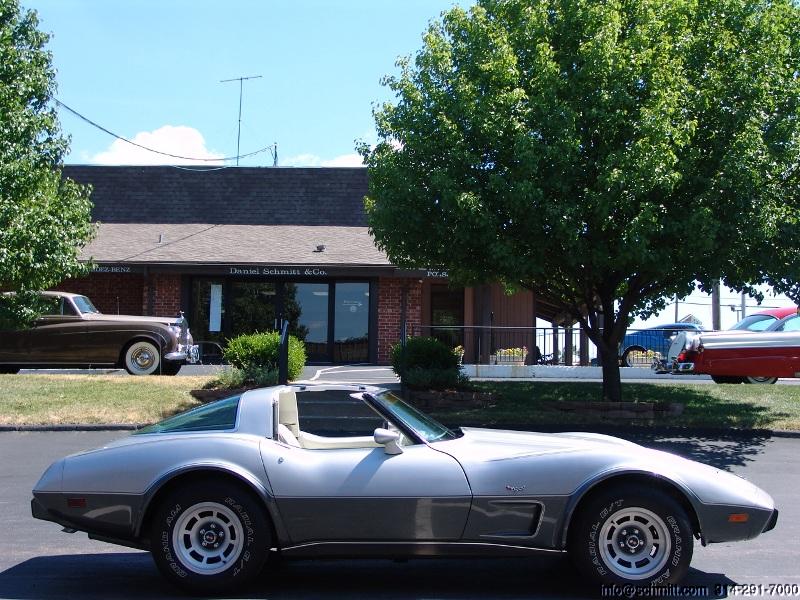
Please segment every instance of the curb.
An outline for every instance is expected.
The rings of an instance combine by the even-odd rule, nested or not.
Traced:
[[[131,431],[139,429],[147,425],[145,424],[65,424],[63,425],[0,425],[0,432],[67,432],[90,431]]]
[[[611,425],[603,424],[574,426],[530,423],[528,424],[510,424],[494,425],[488,428],[523,431],[532,431],[546,433],[574,432],[578,431],[611,435],[638,434],[647,434],[663,436],[734,438],[739,437],[770,437],[800,439],[800,431],[759,429],[740,429],[705,427],[692,428],[688,427],[633,425]],[[53,432],[134,431],[149,424],[66,424],[64,425],[0,425],[0,432]],[[486,423],[461,423],[460,426],[482,428],[487,428]],[[449,428],[457,425],[445,423]]]

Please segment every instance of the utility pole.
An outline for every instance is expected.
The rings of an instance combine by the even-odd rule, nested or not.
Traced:
[[[238,117],[237,149],[236,154],[236,165],[239,165],[240,146],[241,128],[242,100],[243,92],[243,81],[246,80],[261,78],[261,74],[256,76],[250,76],[234,78],[220,81],[221,83],[228,82],[239,81],[240,85],[239,110]]]
[[[721,328],[720,295],[720,284],[719,280],[715,280],[712,285],[712,328],[715,330],[720,330]]]
[[[677,294],[675,294],[674,303],[674,310],[675,314],[674,321],[675,323],[679,322],[679,299]]]

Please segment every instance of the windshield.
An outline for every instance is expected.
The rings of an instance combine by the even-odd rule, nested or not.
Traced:
[[[767,329],[770,325],[776,321],[775,317],[768,315],[752,315],[743,319],[734,325],[731,329],[736,330],[763,331]]]
[[[85,296],[74,296],[73,301],[79,312],[83,314],[92,313],[98,313],[99,315],[99,310],[94,306],[89,298]]]
[[[174,416],[157,423],[136,431],[133,435],[160,433],[193,432],[198,431],[218,431],[231,430],[235,428],[240,397],[238,395],[201,406]]]
[[[434,419],[418,410],[390,392],[386,391],[374,396],[368,395],[387,411],[393,415],[403,424],[412,429],[423,439],[429,443],[439,441],[455,439],[458,435]]]

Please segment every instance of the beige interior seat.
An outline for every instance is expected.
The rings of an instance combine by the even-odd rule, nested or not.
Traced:
[[[299,425],[299,413],[296,392],[292,390],[287,390],[279,393],[278,398],[278,438],[282,443],[292,446],[308,449],[334,449],[357,448],[369,448],[378,447],[372,436],[346,437],[332,437],[320,436],[300,431]]]
[[[294,390],[287,390],[279,393],[278,397],[279,405],[279,424],[283,425],[292,433],[295,438],[299,438],[300,434],[299,423],[299,416],[296,393]]]

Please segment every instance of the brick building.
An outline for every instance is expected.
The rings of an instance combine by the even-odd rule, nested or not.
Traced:
[[[155,166],[65,166],[63,175],[93,187],[93,217],[99,224],[96,238],[83,250],[82,259],[92,259],[95,269],[87,278],[64,281],[58,289],[86,294],[103,313],[170,315],[185,312],[196,340],[222,344],[234,334],[274,328],[280,319],[288,319],[292,330],[305,339],[311,363],[387,363],[391,346],[399,340],[403,326],[418,331],[429,325],[497,325],[534,326],[536,314],[547,317],[545,309],[528,292],[506,297],[498,287],[450,288],[444,272],[397,269],[375,245],[368,232],[362,201],[367,192],[367,171],[363,168],[235,168],[208,170]]]

